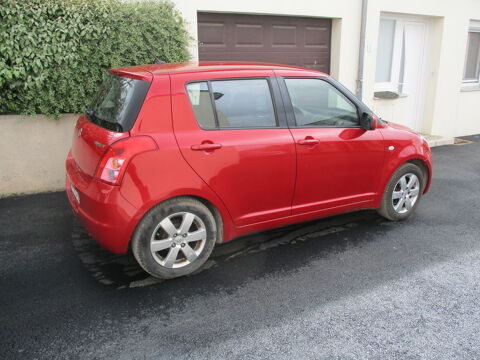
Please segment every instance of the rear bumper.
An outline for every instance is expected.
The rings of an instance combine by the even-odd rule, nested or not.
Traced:
[[[70,153],[67,158],[66,165],[67,174],[66,179],[66,191],[73,210],[89,233],[98,243],[111,252],[123,254],[127,252],[130,239],[136,224],[134,220],[137,210],[120,193],[119,187],[106,184],[83,173],[78,168],[73,158]],[[73,185],[78,194],[79,201],[78,202],[72,190],[71,185]]]

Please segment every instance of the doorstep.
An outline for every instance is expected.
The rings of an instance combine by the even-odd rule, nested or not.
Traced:
[[[445,145],[449,145],[454,144],[454,140],[456,140],[452,137],[446,137],[431,135],[422,134],[427,141],[430,147],[433,147]]]

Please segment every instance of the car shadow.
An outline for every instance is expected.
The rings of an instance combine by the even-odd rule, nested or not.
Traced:
[[[305,264],[309,256],[317,256],[321,254],[337,253],[353,245],[358,245],[359,239],[352,240],[347,236],[341,236],[358,227],[367,228],[378,226],[382,222],[386,222],[374,211],[365,210],[297,224],[240,237],[229,242],[215,247],[210,258],[202,268],[187,277],[195,277],[200,273],[232,261],[246,262],[245,267],[241,273],[244,275],[249,273],[253,276],[259,275],[264,271],[266,266],[275,268],[276,261],[270,263],[268,253],[274,248],[280,248],[282,253],[290,254],[294,248],[305,243],[315,243],[315,251],[310,250],[299,259],[301,265]],[[143,287],[158,284],[163,281],[149,275],[139,266],[131,252],[124,255],[113,254],[104,249],[91,237],[78,220],[74,218],[72,232],[72,240],[73,246],[86,270],[101,284],[119,289]],[[288,262],[283,260],[278,268],[284,270]],[[265,257],[261,256],[253,259],[251,255],[265,253]],[[366,238],[360,241],[369,241]]]

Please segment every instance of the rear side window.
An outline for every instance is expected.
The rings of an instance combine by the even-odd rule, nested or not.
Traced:
[[[359,125],[358,115],[356,106],[332,85],[325,81],[318,79],[292,78],[287,78],[285,81],[293,107],[295,117],[296,125],[300,127],[350,127]]]
[[[121,132],[128,132],[133,126],[143,103],[151,82],[122,77],[115,75],[109,75],[100,87],[90,106],[85,112],[88,119],[92,122],[106,129]]]
[[[189,83],[187,86],[187,92],[197,121],[202,128],[207,129],[212,129],[216,128],[216,122],[213,108],[207,82],[198,82],[194,83]]]
[[[267,79],[237,79],[235,80],[219,80],[215,81],[191,83],[187,85],[187,92],[197,120],[200,126],[205,129],[229,129],[268,128],[277,126],[275,112],[269,85]]]

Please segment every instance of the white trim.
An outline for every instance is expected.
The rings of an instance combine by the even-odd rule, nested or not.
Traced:
[[[480,32],[480,21],[470,20],[469,31],[470,32]]]
[[[460,89],[460,92],[467,92],[480,91],[480,83],[462,83],[462,85]]]

